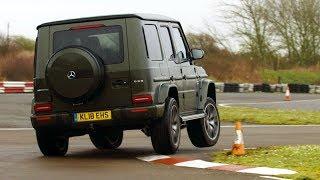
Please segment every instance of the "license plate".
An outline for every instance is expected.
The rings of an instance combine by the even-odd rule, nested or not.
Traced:
[[[105,111],[101,111],[91,112],[78,113],[74,113],[74,121],[77,122],[83,122],[94,121],[107,120],[111,120],[112,118],[111,111],[109,110]]]

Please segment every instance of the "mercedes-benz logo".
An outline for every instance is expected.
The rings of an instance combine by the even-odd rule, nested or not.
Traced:
[[[71,80],[71,79],[75,79],[76,78],[76,74],[75,71],[69,71],[67,74],[67,78]]]

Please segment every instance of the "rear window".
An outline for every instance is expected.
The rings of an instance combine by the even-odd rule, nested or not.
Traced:
[[[102,27],[91,29],[83,29],[75,30],[59,31],[54,33],[54,40],[53,44],[54,52],[58,51],[69,46],[79,46],[84,47],[92,51],[96,55],[100,57],[103,60],[104,64],[117,64],[123,62],[124,57],[123,46],[123,35],[121,26],[108,26],[106,27]]]

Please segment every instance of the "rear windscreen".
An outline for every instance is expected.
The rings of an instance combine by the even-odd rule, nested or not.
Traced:
[[[109,26],[105,27],[101,27],[92,29],[81,29],[75,30],[59,31],[54,33],[54,41],[53,43],[54,53],[64,48],[71,46],[80,46],[88,49],[103,60],[104,64],[117,64],[123,62],[124,57],[123,48],[123,35],[121,26]]]

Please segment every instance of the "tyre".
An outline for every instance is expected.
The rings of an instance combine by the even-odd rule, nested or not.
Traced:
[[[61,136],[53,134],[37,131],[36,134],[37,138],[37,142],[41,152],[42,152],[44,156],[63,156],[67,153],[68,149],[69,141],[69,137]]]
[[[101,150],[111,149],[115,149],[119,147],[121,145],[123,138],[123,130],[115,129],[98,129],[100,130],[96,130],[96,131],[89,134],[91,141],[95,147]]]
[[[175,99],[173,98],[167,98],[165,104],[165,110],[162,118],[157,120],[152,123],[151,128],[151,139],[153,147],[156,153],[168,155],[169,154],[174,154],[178,149],[180,144],[181,130],[181,123],[179,115],[179,108],[177,103]]]
[[[217,142],[219,138],[220,132],[220,120],[218,110],[215,103],[212,98],[207,98],[204,108],[204,112],[206,116],[204,118],[191,121],[187,121],[187,130],[189,138],[194,146],[199,147],[209,147],[214,146]]]

